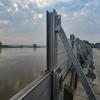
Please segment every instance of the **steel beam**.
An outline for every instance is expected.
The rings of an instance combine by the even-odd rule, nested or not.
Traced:
[[[65,47],[66,51],[69,55],[71,60],[72,60],[72,62],[77,72],[78,76],[81,81],[84,88],[89,99],[90,100],[96,100],[96,98],[92,89],[85,75],[79,62],[76,56],[75,55],[75,54],[68,40],[62,27],[61,28],[60,32],[59,30],[59,35]]]

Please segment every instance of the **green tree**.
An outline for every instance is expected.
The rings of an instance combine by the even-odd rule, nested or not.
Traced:
[[[37,46],[37,44],[33,44],[33,47],[36,48]]]

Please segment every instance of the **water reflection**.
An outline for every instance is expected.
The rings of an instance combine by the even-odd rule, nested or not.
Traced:
[[[37,48],[33,48],[33,51],[36,51]]]
[[[0,53],[2,53],[2,48],[0,46]]]
[[[26,86],[31,82],[40,76],[40,72],[44,69],[46,69],[46,49],[44,48],[42,49],[38,48],[40,49],[33,48],[35,49],[24,49],[26,48],[21,49],[17,49],[13,48],[14,49],[2,49],[3,52],[1,52],[2,56],[0,58],[0,100],[8,100],[10,98],[16,93]]]

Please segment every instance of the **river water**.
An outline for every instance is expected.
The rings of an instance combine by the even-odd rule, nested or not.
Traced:
[[[35,80],[39,77],[41,72],[46,69],[46,48],[35,48],[37,49],[29,48],[9,48],[5,49],[0,49],[0,100],[8,100],[10,98],[19,91],[30,83],[34,80]]]

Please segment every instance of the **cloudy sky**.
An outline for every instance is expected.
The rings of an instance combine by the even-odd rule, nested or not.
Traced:
[[[46,42],[46,10],[49,10],[56,9],[58,13],[62,16],[62,25],[65,31],[67,36],[69,36],[69,34],[74,34],[82,39],[88,40],[92,42],[100,42],[100,0],[0,0],[0,41],[2,41],[4,45],[5,44],[31,44],[35,43],[40,44],[45,44]]]

